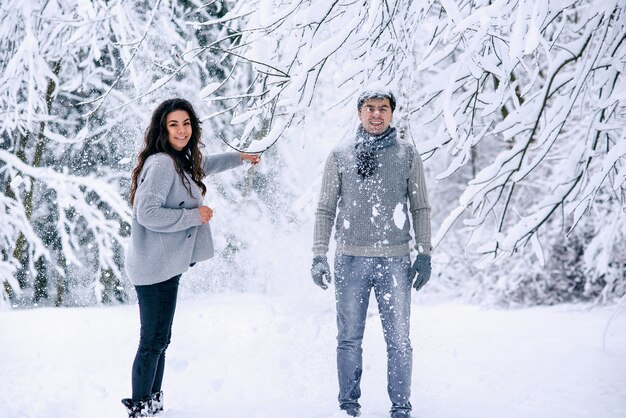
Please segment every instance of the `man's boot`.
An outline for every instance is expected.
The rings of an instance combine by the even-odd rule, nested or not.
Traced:
[[[361,415],[360,410],[360,408],[356,406],[348,406],[350,407],[342,408],[346,413],[348,416],[353,417],[358,417]]]
[[[411,414],[410,415],[410,410],[402,409],[397,409],[399,410],[395,410],[391,411],[391,418],[410,418]]]

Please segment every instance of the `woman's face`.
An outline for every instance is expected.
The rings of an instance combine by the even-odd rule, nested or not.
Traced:
[[[180,151],[189,143],[192,133],[192,127],[190,117],[187,111],[181,110],[177,110],[167,114],[166,119],[166,125],[168,133],[168,142],[175,150]]]

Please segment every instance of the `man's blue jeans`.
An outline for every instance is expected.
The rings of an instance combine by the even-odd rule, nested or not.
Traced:
[[[134,361],[132,369],[132,400],[137,401],[150,399],[152,394],[160,391],[165,367],[165,352],[170,342],[172,325],[175,311],[180,274],[168,280],[160,283],[135,287],[138,297],[141,325],[139,346]]]
[[[369,257],[338,255],[335,260],[335,282],[338,336],[337,359],[339,386],[339,394],[338,398],[341,408],[360,407],[358,401],[360,397],[360,382],[362,371],[362,343],[371,288],[373,288],[377,302],[387,349],[387,366],[388,392],[392,405],[392,411],[403,409],[411,411],[410,397],[412,362],[412,350],[409,336],[410,328],[410,310],[411,284],[409,276],[410,257]]]

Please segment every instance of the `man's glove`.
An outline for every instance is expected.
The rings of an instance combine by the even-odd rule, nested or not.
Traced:
[[[413,286],[417,292],[427,283],[430,278],[431,274],[431,256],[424,254],[418,254],[410,270],[410,277],[412,282],[415,279]]]
[[[330,268],[326,256],[315,256],[313,259],[311,270],[312,277],[314,282],[324,290],[328,288],[327,283],[331,283],[331,277]]]

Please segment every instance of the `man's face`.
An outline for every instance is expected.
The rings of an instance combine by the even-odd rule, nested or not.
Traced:
[[[385,98],[379,99],[374,98],[366,100],[358,111],[358,116],[362,123],[364,130],[368,133],[374,135],[378,135],[384,132],[389,126],[392,120],[392,112],[389,99]]]

